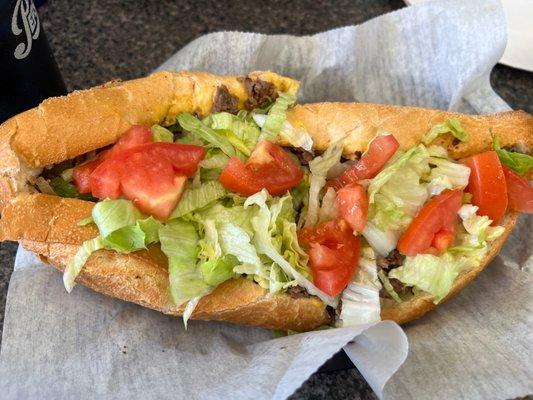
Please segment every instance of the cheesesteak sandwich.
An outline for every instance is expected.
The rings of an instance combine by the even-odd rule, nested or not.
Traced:
[[[17,241],[63,272],[64,287],[70,292],[77,281],[101,293],[187,319],[217,320],[301,332],[326,325],[345,326],[388,319],[403,323],[418,318],[453,295],[475,278],[498,252],[514,226],[518,212],[533,213],[533,190],[528,180],[533,161],[533,117],[523,111],[475,116],[418,108],[356,103],[326,103],[295,105],[299,82],[270,72],[254,72],[245,77],[216,76],[205,73],[160,72],[141,79],[117,82],[47,100],[37,107],[14,117],[0,125],[0,239]]]

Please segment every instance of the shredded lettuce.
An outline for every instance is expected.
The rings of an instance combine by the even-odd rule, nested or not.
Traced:
[[[209,292],[210,288],[204,281],[196,267],[197,263],[197,257],[199,250],[199,237],[194,225],[190,222],[179,220],[174,220],[169,222],[160,229],[159,234],[161,245],[161,249],[168,259],[169,283],[169,299],[172,304],[178,306],[196,297],[200,297]]]
[[[376,194],[385,184],[389,182],[394,175],[400,171],[403,175],[404,168],[408,163],[415,173],[419,173],[419,176],[424,172],[427,166],[427,160],[429,155],[424,145],[418,145],[408,150],[408,151],[392,160],[381,172],[372,179],[368,189],[369,203],[373,203]],[[404,182],[398,182],[400,186]]]
[[[343,146],[342,142],[340,141],[333,144],[320,156],[312,160],[309,164],[310,172],[310,183],[308,207],[305,223],[305,227],[311,227],[315,226],[318,220],[318,216],[320,205],[320,193],[326,182],[326,178],[329,170],[336,164],[340,162],[340,158],[342,154]]]
[[[445,189],[450,189],[459,187],[464,188],[468,183],[470,172],[470,168],[462,164],[460,164],[444,158],[435,157],[431,157],[429,163],[435,166],[431,171],[428,179],[429,179],[428,189],[431,195],[437,195]]]
[[[96,237],[96,238],[85,241],[77,252],[73,259],[69,263],[64,272],[63,276],[63,280],[66,290],[70,293],[75,285],[75,279],[85,264],[92,253],[105,247],[100,237]]]
[[[249,207],[255,205],[259,207],[257,214],[251,220],[254,231],[253,243],[259,253],[265,255],[278,265],[289,278],[295,280],[297,284],[305,288],[310,294],[315,295],[327,304],[333,307],[337,305],[338,300],[335,298],[326,294],[319,289],[309,280],[301,274],[279,253],[274,244],[271,235],[271,229],[277,224],[266,202],[269,197],[267,190],[263,189],[262,191],[255,194],[247,199],[245,203],[245,207]]]
[[[296,127],[287,120],[286,119],[279,131],[279,135],[281,139],[286,141],[292,146],[297,148],[301,148],[309,152],[313,153],[313,140],[309,134],[304,127]],[[253,117],[258,126],[263,127],[267,117],[265,114],[254,114]]]
[[[180,113],[177,118],[177,120],[183,129],[195,135],[213,147],[220,148],[227,156],[231,157],[236,155],[234,147],[227,137],[218,133],[213,129],[189,113]]]
[[[257,143],[260,135],[260,128],[252,121],[246,120],[243,116],[235,115],[225,112],[214,114],[211,115],[211,128],[225,132],[230,142],[244,154],[249,155]]]
[[[200,167],[206,169],[215,169],[222,170],[225,166],[229,160],[229,157],[222,152],[216,149],[211,149],[208,153],[206,157],[200,162]]]
[[[262,127],[261,132],[262,138],[272,141],[274,141],[279,133],[286,119],[286,115],[288,108],[292,106],[296,101],[296,95],[281,92],[276,100],[268,112],[266,119]]]
[[[174,136],[173,133],[169,130],[157,124],[153,124],[151,128],[153,142],[171,142],[171,144],[174,140]]]
[[[426,134],[422,140],[423,143],[427,145],[437,138],[439,135],[450,132],[454,137],[463,142],[468,141],[468,135],[462,126],[458,118],[452,118],[443,123],[436,125]]]
[[[457,259],[448,253],[446,253],[439,257],[429,254],[419,254],[414,257],[406,257],[404,264],[397,268],[390,271],[388,276],[399,280],[406,285],[413,286],[434,296],[434,303],[437,304],[448,294],[452,287],[454,281],[463,267]]]
[[[209,181],[196,188],[188,188],[183,194],[177,206],[172,213],[169,219],[174,219],[204,207],[215,201],[220,199],[228,193],[223,186],[217,181]]]
[[[396,248],[396,245],[400,236],[398,231],[392,230],[382,230],[376,226],[370,221],[367,221],[364,229],[362,232],[362,234],[374,250],[379,254],[383,256],[387,256],[392,250]]]
[[[495,134],[493,137],[493,148],[497,153],[501,163],[512,169],[521,175],[526,174],[533,166],[533,157],[529,155],[517,152],[512,152],[501,148],[500,145],[499,139]]]
[[[137,220],[142,218],[141,212],[135,207],[131,201],[123,199],[112,200],[107,199],[95,204],[92,211],[92,217],[99,230],[101,237],[105,238],[113,232],[127,226],[135,224]]]
[[[331,220],[338,218],[339,214],[337,203],[337,195],[335,190],[333,187],[329,187],[326,192],[322,200],[321,206],[318,212],[318,223]]]
[[[341,294],[342,308],[339,318],[336,325],[341,327],[352,326],[363,324],[376,322],[381,320],[380,311],[381,311],[379,293],[381,286],[377,277],[377,267],[372,249],[366,248],[361,250],[361,258],[355,275],[353,280]]]

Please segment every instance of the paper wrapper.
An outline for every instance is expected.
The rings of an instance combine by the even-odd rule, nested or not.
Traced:
[[[509,398],[533,392],[531,276],[518,268],[531,269],[531,219],[524,218],[500,256],[475,282],[449,302],[405,329],[410,345],[408,360],[389,381],[408,353],[407,338],[400,328],[390,321],[374,325],[307,333],[273,340],[270,331],[210,322],[190,322],[186,332],[180,320],[97,294],[78,286],[70,296],[63,290],[60,275],[20,249],[9,289],[0,362],[0,392],[5,399],[64,398],[189,398],[194,399],[237,398],[286,398],[342,346],[377,394],[389,398],[466,398],[470,399]],[[489,73],[505,48],[505,29],[502,9],[497,1],[477,0],[466,1],[438,1],[386,15],[356,27],[341,28],[313,36],[264,35],[228,32],[209,34],[194,41],[166,62],[160,69],[204,70],[222,74],[244,74],[252,70],[271,70],[302,80],[300,102],[343,100],[415,105],[475,113],[485,113],[510,109],[489,86]]]

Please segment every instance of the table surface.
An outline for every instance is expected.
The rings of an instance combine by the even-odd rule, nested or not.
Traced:
[[[404,7],[402,0],[338,0],[334,2],[295,0],[289,2],[277,0],[263,1],[200,1],[141,0],[131,1],[109,0],[105,1],[91,0],[80,1],[50,0],[38,9],[42,25],[47,35],[66,83],[69,90],[90,87],[116,78],[127,79],[146,75],[191,40],[209,32],[225,30],[251,31],[267,33],[311,34],[337,27],[361,23],[371,18]],[[343,371],[315,373],[291,398],[299,399],[377,399],[356,369]],[[533,74],[497,64],[492,73],[491,81],[494,88],[512,107],[533,113]],[[17,245],[13,243],[0,243],[0,332],[3,325],[3,313],[8,285]]]

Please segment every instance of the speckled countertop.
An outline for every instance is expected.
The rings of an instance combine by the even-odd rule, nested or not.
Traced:
[[[337,27],[360,23],[378,15],[400,8],[404,3],[400,0],[356,0],[316,1],[294,0],[289,2],[280,0],[260,1],[239,1],[235,0],[203,1],[138,0],[132,1],[106,0],[48,0],[39,10],[41,20],[69,90],[90,87],[115,78],[127,79],[145,75],[194,38],[209,32],[224,30],[252,31],[266,33],[310,34]],[[292,399],[375,399],[374,394],[355,369],[343,371],[315,373],[294,395]],[[521,108],[533,114],[533,74],[498,65],[492,73],[491,81],[497,92],[514,108]],[[0,332],[3,324],[3,313],[7,289],[17,245],[12,243],[0,243]]]

